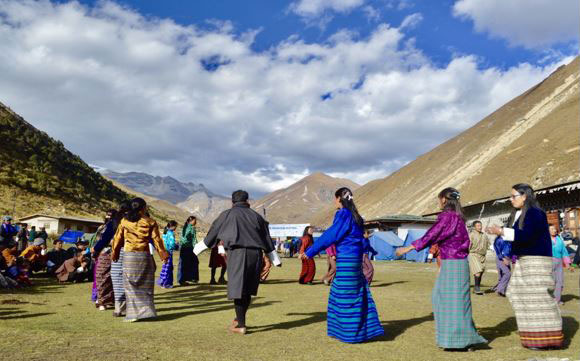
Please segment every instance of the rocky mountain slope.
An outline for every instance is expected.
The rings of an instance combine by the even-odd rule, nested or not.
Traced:
[[[437,211],[436,194],[445,187],[452,186],[461,190],[464,206],[507,195],[514,183],[524,182],[540,188],[580,179],[580,167],[579,72],[580,60],[577,58],[569,64],[558,69],[543,81],[509,102],[482,120],[474,126],[430,151],[386,178],[373,181],[358,189],[355,195],[359,209],[365,217],[370,218],[387,214],[423,214]],[[316,216],[318,224],[329,224],[332,219],[332,209],[328,208]]]
[[[339,188],[344,186],[348,187],[352,190],[359,189],[359,185],[347,179],[335,178],[322,173],[314,173],[288,187],[274,192],[267,195],[261,199],[252,203],[252,207],[262,214],[264,208],[266,211],[266,218],[271,223],[310,223],[312,220],[312,216],[333,202],[334,196],[334,192]]]

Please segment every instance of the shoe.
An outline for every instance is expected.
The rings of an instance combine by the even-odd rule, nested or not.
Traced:
[[[219,284],[227,284],[227,282],[224,278],[220,278],[218,281]]]
[[[498,292],[497,291],[497,295],[501,297],[506,297],[506,295],[502,293]]]
[[[124,319],[123,322],[130,323],[136,322],[139,320],[137,319]]]
[[[217,282],[214,280],[212,280],[208,283],[211,285],[217,285]]]
[[[329,285],[329,281],[327,280],[323,280],[323,283],[328,286]]]
[[[483,291],[482,292],[479,286],[475,286],[474,289],[474,293],[478,295],[482,295],[484,294]]]
[[[106,307],[102,305],[98,307],[99,311],[105,311],[106,309]]]
[[[242,335],[245,335],[247,331],[246,327],[238,328],[240,327],[234,327],[233,325],[229,327],[229,332]]]

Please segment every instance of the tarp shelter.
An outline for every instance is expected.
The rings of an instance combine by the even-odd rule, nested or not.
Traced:
[[[428,247],[418,252],[418,251],[414,250],[410,251],[405,255],[405,259],[408,261],[418,262],[422,263],[426,262],[429,254],[429,247]],[[406,247],[411,245],[411,243],[420,238],[426,233],[426,230],[414,229],[409,229],[405,241],[404,246]]]
[[[82,238],[84,232],[80,231],[74,231],[68,230],[63,233],[58,239],[61,240],[66,243],[76,243],[79,238]]]
[[[396,248],[402,247],[404,245],[404,241],[399,238],[394,232],[390,231],[382,231],[380,232],[374,232],[369,239],[370,245],[374,248],[377,253],[374,258],[376,260],[396,260],[402,258],[397,258],[395,254]]]

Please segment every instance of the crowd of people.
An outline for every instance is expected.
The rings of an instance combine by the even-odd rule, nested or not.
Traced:
[[[221,214],[212,224],[204,240],[197,242],[196,217],[191,216],[184,223],[179,236],[177,221],[170,221],[162,231],[148,213],[146,203],[141,197],[122,203],[118,210],[110,210],[91,244],[81,240],[73,247],[65,251],[61,240],[54,240],[52,250],[46,252],[46,239],[39,234],[30,235],[25,225],[18,232],[6,216],[1,228],[2,268],[0,281],[4,287],[20,287],[30,284],[29,273],[44,270],[62,282],[79,282],[93,279],[92,300],[99,310],[114,309],[113,315],[131,322],[156,317],[154,294],[156,266],[152,255],[156,250],[163,264],[157,283],[162,288],[174,287],[174,266],[173,253],[178,251],[177,282],[181,287],[199,283],[199,254],[210,248],[211,284],[227,284],[227,298],[233,301],[235,315],[228,329],[233,333],[243,334],[247,332],[246,315],[260,284],[267,280],[271,266],[281,266],[275,243],[270,236],[268,224],[261,215],[250,208],[248,192],[240,190],[232,193],[232,207]],[[484,228],[480,220],[473,222],[471,233],[467,228],[458,189],[445,188],[437,195],[441,211],[434,225],[420,238],[407,247],[401,247],[396,250],[398,258],[414,250],[429,249],[433,259],[438,259],[439,270],[432,297],[436,344],[446,350],[469,350],[488,342],[478,332],[473,321],[471,302],[471,276],[474,280],[473,293],[483,295],[481,280],[486,269],[487,253],[491,247],[495,251],[499,282],[491,289],[498,295],[508,298],[514,310],[522,346],[531,349],[561,348],[563,344],[562,319],[559,308],[562,303],[563,273],[565,268],[573,270],[565,241],[570,239],[570,234],[558,234],[556,225],[550,225],[530,186],[526,184],[513,185],[510,199],[514,209],[505,226],[493,225]],[[327,255],[327,269],[321,281],[330,286],[327,313],[327,335],[347,343],[360,343],[385,334],[370,287],[374,272],[371,258],[374,253],[350,188],[339,188],[335,194],[336,212],[333,223],[318,239],[314,240],[312,227],[306,227],[295,251],[303,265],[297,282],[307,285],[313,283],[316,272],[315,257],[324,251]],[[221,268],[220,276],[216,281],[217,268]]]

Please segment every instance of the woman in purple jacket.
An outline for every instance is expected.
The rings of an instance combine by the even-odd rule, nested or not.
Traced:
[[[432,295],[433,311],[435,320],[437,345],[447,350],[468,350],[470,346],[488,342],[478,334],[473,321],[470,294],[470,275],[467,257],[470,243],[468,232],[464,221],[459,192],[453,188],[446,188],[438,194],[441,211],[436,222],[423,237],[417,240],[407,247],[399,248],[396,253],[399,257],[413,250],[420,251],[436,243],[439,247],[441,258],[441,268]]]

